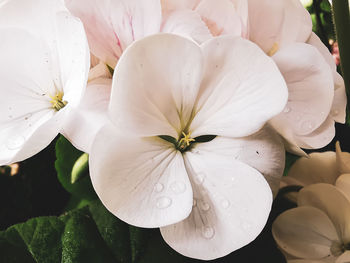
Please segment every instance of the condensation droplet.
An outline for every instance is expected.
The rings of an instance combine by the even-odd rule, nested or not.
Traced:
[[[26,139],[22,136],[20,136],[12,138],[7,141],[6,146],[9,150],[14,150],[18,149],[24,144],[25,140]]]
[[[195,183],[199,185],[202,184],[203,184],[203,183],[205,179],[205,175],[202,173],[197,173],[194,178]]]
[[[229,208],[230,204],[230,203],[227,199],[223,199],[221,202],[222,207],[225,209]]]
[[[182,182],[173,182],[170,186],[171,190],[176,194],[180,194],[185,192],[186,189],[186,185]]]
[[[157,204],[156,202],[157,208],[162,209],[168,208],[171,205],[172,201],[170,198],[166,197],[161,197],[157,199]]]
[[[310,131],[312,130],[314,126],[313,123],[312,123],[309,121],[304,121],[306,122],[302,122],[301,125],[301,129],[306,132]]]
[[[333,116],[335,116],[339,114],[339,111],[337,110],[333,110],[332,113]]]
[[[245,222],[242,223],[242,228],[247,231],[248,230],[250,230],[251,229],[251,225],[249,223]]]
[[[200,206],[201,210],[206,211],[208,211],[210,209],[210,205],[207,203],[203,201],[200,203]]]
[[[214,228],[213,228],[209,226],[206,226],[202,228],[202,234],[204,238],[209,239],[213,238],[215,234],[215,232]]]
[[[286,108],[282,111],[285,113],[289,113],[291,110],[292,109],[288,107],[284,107]]]
[[[195,199],[193,199],[193,207],[196,207],[197,203],[197,200]]]
[[[164,188],[163,184],[159,183],[157,183],[154,188],[155,191],[159,193],[160,192],[164,189]]]

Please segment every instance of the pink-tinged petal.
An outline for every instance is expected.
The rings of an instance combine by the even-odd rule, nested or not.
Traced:
[[[1,38],[0,45],[0,95],[0,165],[23,160],[37,153],[48,145],[58,133],[66,108],[57,113],[52,107],[50,95],[52,96],[56,93],[55,83],[53,82],[51,68],[52,60],[49,54],[49,47],[34,35],[18,28],[2,28],[0,31]],[[18,43],[21,43],[21,49],[18,48]]]
[[[337,169],[339,173],[339,174],[350,173],[350,153],[346,152],[342,152],[339,142],[336,142],[336,157]]]
[[[337,241],[340,243],[335,227],[329,217],[322,210],[312,207],[308,207],[299,207],[288,210],[277,217],[272,226],[272,233],[277,244],[281,249],[290,255],[298,258],[313,259],[321,259],[331,255],[331,248],[333,243]]]
[[[99,78],[112,78],[111,72],[110,71],[107,66],[107,65],[102,62],[101,62],[97,64],[97,65],[90,69],[88,77],[88,82],[92,81]]]
[[[111,120],[122,127],[125,131],[143,136],[150,136],[167,135],[177,138],[189,121],[198,91],[202,77],[203,57],[200,47],[194,42],[179,36],[168,34],[159,34],[142,39],[136,42],[125,52],[117,66],[114,74],[111,101],[109,109]]]
[[[350,251],[346,251],[336,259],[335,263],[346,263],[350,262]]]
[[[312,33],[307,43],[312,45],[317,48],[324,58],[330,67],[333,73],[334,87],[334,96],[331,114],[332,118],[337,122],[341,123],[345,123],[346,111],[346,101],[347,103],[346,97],[344,80],[337,72],[336,64],[332,55],[316,34]]]
[[[113,1],[109,0],[66,0],[67,6],[71,12],[82,20],[88,37],[91,52],[101,60],[110,66],[114,67],[122,53],[132,42],[152,34],[158,33],[160,29],[161,19],[161,8],[159,0],[117,0]]]
[[[335,184],[337,188],[341,190],[347,197],[350,201],[350,173],[346,174],[342,174],[337,180]]]
[[[334,184],[339,175],[337,168],[336,161],[336,156],[334,152],[325,152],[319,153],[315,152],[310,154],[308,158],[303,157],[298,159],[293,165],[290,169],[287,176],[282,179],[283,181],[289,185],[295,185],[306,186],[311,184],[320,183],[325,183]]]
[[[228,34],[236,36],[242,36],[242,27],[241,20],[236,10],[234,5],[231,0],[211,1],[213,0],[202,0],[198,5],[195,10],[202,18],[202,19],[206,24],[213,36],[225,35]]]
[[[308,39],[312,31],[312,23],[310,15],[300,2],[300,0],[286,0],[282,1],[268,0],[248,0],[249,8],[249,39],[256,43],[267,53],[273,54],[279,47],[281,48],[295,42],[306,42]]]
[[[311,133],[304,136],[296,136],[295,138],[297,142],[297,145],[305,149],[314,149],[321,148],[327,145],[331,142],[335,135],[335,124],[334,120],[330,117],[328,117],[324,123],[318,128]]]
[[[277,131],[288,140],[294,141],[290,136],[308,135],[319,127],[326,119],[330,111],[333,99],[333,84],[332,73],[328,65],[316,48],[306,44],[299,43],[295,43],[284,48],[277,52],[273,57],[287,83],[289,93],[288,102],[284,111],[277,116],[270,122]]]
[[[191,10],[195,9],[195,8],[201,0],[161,0],[162,12],[166,14],[173,11],[180,10],[188,9]]]
[[[94,139],[99,129],[109,122],[107,112],[110,96],[112,81],[111,79],[99,78],[89,83],[83,98],[77,108],[72,108],[69,115],[68,115],[61,132],[75,147],[84,152],[89,153]]]
[[[181,153],[175,150],[173,145],[157,137],[142,138],[125,136],[125,131],[119,131],[112,125],[107,125],[100,130],[93,144],[89,160],[92,183],[96,192],[103,203],[112,213],[122,220],[135,226],[151,228],[169,225],[181,221],[190,214],[192,207],[192,190]]]
[[[304,188],[299,192],[298,199],[298,206],[312,206],[321,210],[326,213],[331,220],[335,227],[339,238],[344,244],[350,242],[350,224],[349,220],[350,216],[350,202],[344,194],[333,185],[329,184],[320,183],[311,185]]]
[[[165,33],[170,33],[179,35],[193,40],[200,44],[211,38],[212,38],[210,31],[202,20],[198,13],[191,10],[181,10],[179,11],[175,11],[170,13],[168,17],[165,20],[161,31]]]
[[[268,120],[282,111],[287,101],[288,91],[284,80],[273,60],[264,54],[261,49],[251,42],[238,37],[225,36],[215,38],[204,43],[202,47],[205,58],[205,63],[204,76],[199,93],[196,108],[197,112],[191,125],[191,128],[193,137],[210,134],[231,137],[241,137],[250,135],[259,130]]]
[[[285,159],[285,151],[280,136],[268,127],[265,127],[258,132],[250,136],[242,138],[237,138],[217,137],[213,140],[206,143],[194,144],[194,145],[191,151],[195,153],[200,150],[211,151],[224,157],[231,158],[244,163],[258,170],[265,178],[269,184],[275,197],[279,189],[280,181],[283,174]]]
[[[188,257],[206,260],[218,258],[226,255],[235,250],[240,248],[254,240],[264,227],[268,217],[272,201],[271,191],[263,176],[256,170],[232,158],[219,155],[214,152],[199,149],[198,153],[190,152],[185,153],[185,164],[192,184],[194,199],[194,204],[191,214],[184,220],[176,224],[161,228],[162,236],[169,245],[178,252]]]

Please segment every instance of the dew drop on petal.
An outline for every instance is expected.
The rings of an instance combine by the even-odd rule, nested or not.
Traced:
[[[157,199],[157,204],[156,202],[157,208],[162,209],[168,208],[171,205],[172,201],[170,198],[166,197],[161,197]]]
[[[210,205],[207,203],[203,201],[200,203],[200,206],[201,210],[206,211],[208,211],[210,209]]]
[[[196,207],[197,203],[197,200],[195,199],[193,199],[193,207]]]
[[[18,136],[13,138],[12,138],[7,141],[6,146],[9,150],[14,150],[18,149],[24,144],[25,140],[26,139],[22,136]]]
[[[284,107],[286,108],[282,111],[285,113],[289,113],[291,110],[292,109],[288,107]]]
[[[302,131],[308,132],[312,132],[311,131],[314,127],[313,123],[310,122],[310,121],[306,121],[301,123],[301,127]]]
[[[334,116],[338,115],[339,113],[339,111],[337,110],[332,110],[331,114]]]
[[[214,228],[213,228],[209,226],[204,226],[202,229],[202,234],[204,238],[209,239],[213,238],[215,234],[215,232]]]
[[[195,183],[199,185],[202,184],[203,184],[203,183],[205,179],[205,174],[204,174],[200,172],[201,173],[197,173],[194,178]]]
[[[159,183],[157,183],[154,188],[154,189],[157,193],[161,192],[164,188],[163,184]]]
[[[186,185],[182,182],[180,182],[176,181],[178,182],[173,182],[170,186],[171,190],[176,194],[180,194],[185,192],[186,188]]]
[[[230,203],[227,199],[223,199],[221,202],[222,207],[225,209],[229,208],[230,204]]]
[[[251,225],[249,223],[245,222],[242,223],[242,228],[247,231],[251,229]]]

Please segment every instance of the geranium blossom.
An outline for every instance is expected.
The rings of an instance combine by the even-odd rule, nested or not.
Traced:
[[[1,91],[0,106],[0,161],[1,165],[23,160],[37,153],[45,147],[57,136],[70,109],[78,104],[85,88],[89,63],[89,52],[87,42],[82,24],[66,10],[61,0],[52,1],[34,0],[14,0],[10,1],[2,1],[0,7],[0,33],[1,37],[0,46],[0,87]]]
[[[272,229],[273,235],[279,247],[284,252],[289,263],[301,263],[305,262],[328,263],[344,263],[349,262],[350,258],[350,198],[350,175],[344,175],[337,180],[336,187],[329,184],[315,184],[308,186],[301,190],[298,196],[298,207],[287,211],[281,214],[274,223]]]
[[[258,169],[268,177],[279,177],[283,169],[284,152],[282,144],[274,133],[264,129],[258,132],[267,120],[282,110],[287,100],[287,92],[284,80],[272,60],[253,44],[240,38],[223,37],[208,41],[200,47],[192,41],[175,35],[162,34],[145,38],[132,44],[120,59],[114,73],[111,99],[108,112],[111,122],[100,130],[92,146],[90,157],[90,169],[93,186],[105,206],[114,214],[128,223],[142,227],[159,227],[166,242],[177,251],[189,257],[211,259],[223,256],[251,242],[261,231],[268,217],[272,199],[270,187]]]

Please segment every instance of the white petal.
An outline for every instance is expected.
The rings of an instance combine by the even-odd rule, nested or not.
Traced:
[[[145,38],[136,42],[125,52],[117,66],[114,74],[110,110],[110,116],[113,122],[121,126],[130,133],[134,133],[144,136],[170,135],[176,139],[190,119],[202,76],[203,59],[201,50],[194,42],[176,35],[166,34],[160,34]]]
[[[107,125],[98,133],[92,147],[90,155],[90,170],[92,183],[96,192],[103,203],[112,213],[122,220],[135,226],[151,228],[164,226],[175,223],[187,217],[192,209],[192,189],[186,172],[182,155],[174,149],[173,145],[157,137],[142,138],[126,136],[112,125]]]
[[[241,20],[238,14],[232,1],[228,0],[215,1],[209,0],[202,0],[196,8],[195,10],[202,18],[208,27],[213,36],[216,36],[228,34],[236,36],[242,36],[242,29]]]
[[[285,153],[284,148],[279,136],[271,129],[267,127],[265,127],[258,132],[248,137],[240,138],[217,137],[212,141],[205,143],[199,143],[194,145],[191,151],[195,153],[202,150],[207,151],[214,152],[218,155],[240,161],[256,169],[265,177],[271,188],[275,196],[279,190],[280,180],[283,174],[285,159]]]
[[[350,173],[346,174],[343,174],[339,177],[338,178],[335,184],[337,188],[341,190],[347,197],[350,201]]]
[[[212,37],[207,27],[203,21],[202,21],[200,16],[195,12],[191,10],[181,10],[179,11],[171,12],[167,18],[166,18],[161,31],[165,33],[169,33],[176,34],[181,36],[190,38],[200,44]]]
[[[284,111],[273,119],[271,122],[275,129],[288,139],[290,133],[297,136],[309,134],[319,127],[326,119],[330,111],[333,99],[333,84],[332,73],[328,65],[316,48],[306,44],[296,43],[283,48],[273,56],[273,57],[287,83],[289,93],[288,102]]]
[[[108,121],[108,117],[107,112],[110,96],[112,81],[111,79],[99,78],[89,83],[84,96],[78,107],[72,109],[64,124],[63,130],[61,132],[75,147],[84,152],[90,153],[92,143],[97,133]]]
[[[350,242],[350,224],[349,220],[350,216],[350,202],[343,193],[334,186],[329,184],[320,183],[311,185],[304,188],[299,192],[298,199],[298,206],[312,206],[321,210],[326,213],[331,220],[335,227],[337,231],[339,237],[342,242],[346,243]]]
[[[334,184],[336,180],[339,175],[337,170],[335,153],[329,151],[320,153],[314,152],[309,154],[309,158],[302,157],[295,162],[289,171],[287,176],[282,178],[282,180],[289,185],[297,185],[306,186],[311,184],[320,183],[325,183]]]
[[[335,262],[336,263],[346,263],[350,262],[350,251],[346,251],[340,256],[339,256]]]
[[[321,259],[331,254],[331,247],[334,241],[340,242],[337,235],[336,229],[327,215],[319,209],[312,207],[300,207],[288,210],[277,217],[272,226],[272,233],[279,247],[290,255],[298,258]]]
[[[159,0],[94,0],[66,0],[66,4],[71,12],[83,21],[88,38],[92,53],[110,66],[114,67],[117,61],[126,47],[136,40],[152,34],[158,33],[160,29],[161,19],[161,9]]]
[[[176,224],[161,228],[162,236],[169,245],[178,252],[188,257],[206,260],[222,257],[254,240],[264,227],[268,217],[272,201],[271,191],[265,180],[259,172],[245,164],[234,159],[203,150],[197,153],[185,152],[185,164],[192,184],[194,199],[194,206],[189,217]]]
[[[272,50],[274,46],[282,47],[294,42],[306,42],[308,39],[312,31],[312,23],[310,15],[300,2],[300,0],[286,0],[282,1],[266,0],[248,0],[249,8],[249,32],[250,36],[249,39],[256,43],[267,53],[268,53]]]
[[[339,172],[339,174],[350,173],[350,153],[346,152],[342,152],[339,142],[336,142],[336,155],[337,169]]]
[[[274,62],[267,56],[256,45],[249,41],[236,37],[226,36],[207,41],[202,47],[205,55],[205,71],[204,76],[199,93],[195,117],[191,125],[193,132],[193,136],[205,135],[210,134],[231,137],[240,137],[249,135],[257,131],[264,125],[267,120],[281,112],[287,101],[287,89],[284,80]]]
[[[20,161],[35,154],[47,146],[58,133],[61,120],[63,113],[57,114],[52,107],[50,95],[53,96],[56,90],[50,69],[52,61],[49,55],[48,47],[42,41],[31,34],[23,30],[14,28],[1,28],[0,33],[2,38],[0,44],[0,95],[0,141],[1,139],[0,161],[1,165],[11,162]],[[49,121],[56,114],[55,120]],[[20,42],[21,48],[17,48]],[[38,134],[42,136],[35,136]],[[31,138],[33,135],[35,139]]]

